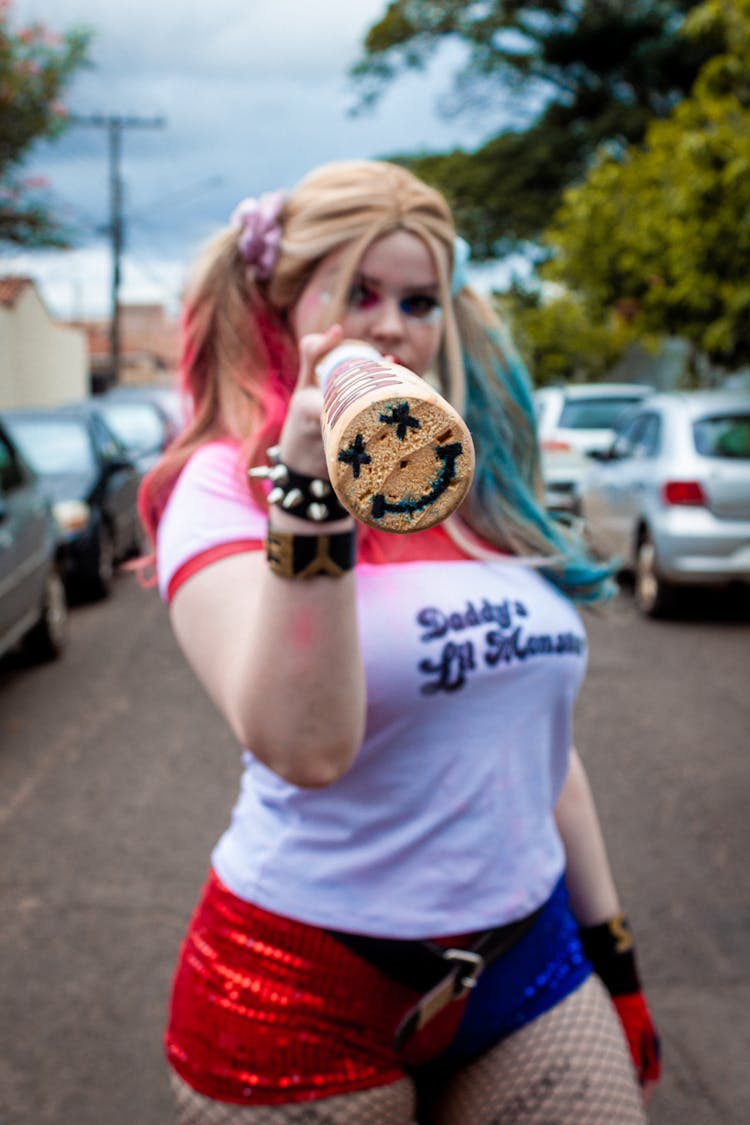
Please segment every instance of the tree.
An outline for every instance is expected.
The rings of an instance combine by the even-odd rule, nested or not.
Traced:
[[[21,177],[20,170],[35,140],[56,138],[67,127],[67,113],[61,98],[73,74],[86,63],[90,32],[75,28],[62,35],[54,34],[38,22],[14,31],[10,25],[10,0],[0,0],[0,242],[24,245],[67,245],[65,232],[53,217],[41,193],[45,185],[44,181]]]
[[[540,290],[531,291],[514,285],[510,290],[495,298],[500,312],[510,325],[514,340],[537,386],[563,382],[595,382],[601,379],[620,357],[632,337],[622,318],[609,316],[605,319],[594,319],[583,301],[576,295],[564,292],[549,298],[543,298]]]
[[[643,147],[632,147],[620,156],[603,155],[582,185],[569,189],[546,237],[557,253],[545,272],[581,295],[594,317],[603,317],[618,309],[637,333],[677,334],[691,341],[696,350],[722,366],[750,362],[750,80],[746,69],[750,50],[750,0],[710,0],[694,13],[687,30],[700,35],[721,23],[728,50],[710,60],[701,71],[691,96],[675,108],[670,116],[649,126]]]
[[[391,0],[383,17],[367,31],[363,56],[352,71],[364,107],[373,103],[385,86],[406,69],[424,68],[442,43],[456,39],[468,48],[466,64],[455,77],[454,102],[465,109],[496,96],[520,106],[520,128],[501,132],[473,153],[458,149],[452,152],[394,157],[443,190],[456,210],[459,225],[478,258],[502,255],[524,243],[537,240],[560,201],[563,188],[581,178],[598,148],[607,141],[621,148],[641,140],[651,119],[666,115],[686,95],[703,63],[723,47],[723,25],[716,20],[702,37],[684,41],[677,33],[698,0],[609,0],[477,0]]]

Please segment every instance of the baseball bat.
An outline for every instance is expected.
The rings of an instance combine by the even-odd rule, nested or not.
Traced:
[[[340,501],[359,522],[397,534],[423,530],[445,520],[463,500],[472,482],[475,464],[474,446],[468,428],[458,412],[428,383],[409,369],[385,359],[376,349],[360,341],[346,340],[333,349],[316,364],[316,375],[324,391],[322,433],[330,482]]]

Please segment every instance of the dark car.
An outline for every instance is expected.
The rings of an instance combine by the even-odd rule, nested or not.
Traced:
[[[67,638],[67,600],[59,565],[57,530],[51,507],[40,481],[27,464],[0,421],[0,657],[20,645],[32,660],[53,660],[63,652]]]
[[[133,396],[122,396],[106,393],[93,400],[112,430],[120,440],[141,473],[145,473],[156,464],[162,453],[178,433],[178,428],[166,410],[155,400]]]
[[[190,417],[190,409],[188,400],[175,383],[170,384],[119,384],[109,389],[103,397],[109,400],[132,402],[154,402],[169,419],[175,436],[184,429]]]
[[[51,409],[13,410],[4,414],[7,427],[26,459],[40,477],[51,499],[64,551],[66,583],[70,592],[90,597],[106,597],[111,591],[116,563],[140,551],[142,535],[137,509],[137,493],[141,477],[124,447],[97,409],[84,403]]]

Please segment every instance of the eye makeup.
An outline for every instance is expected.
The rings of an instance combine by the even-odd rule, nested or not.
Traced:
[[[433,293],[426,291],[414,291],[399,296],[398,301],[399,310],[408,318],[426,323],[432,323],[442,316],[442,309],[439,301]],[[357,311],[368,311],[376,308],[384,298],[376,284],[363,277],[358,277],[354,282],[349,294],[349,307]]]
[[[401,299],[399,306],[402,312],[407,316],[424,321],[431,322],[438,318],[442,313],[442,308],[437,298],[429,294],[412,294]]]

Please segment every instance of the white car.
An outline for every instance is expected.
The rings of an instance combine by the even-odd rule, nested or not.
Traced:
[[[653,392],[653,388],[639,384],[577,384],[540,388],[534,392],[546,495],[545,501],[548,508],[577,515],[580,511],[580,486],[588,469],[588,454],[608,449],[613,440],[616,426],[625,411]]]
[[[733,582],[750,584],[750,392],[715,391],[656,394],[627,415],[610,450],[592,460],[581,493],[582,511],[591,540],[600,551],[621,561],[623,569],[634,573],[636,605],[646,616],[664,615],[679,606],[679,594],[691,586],[725,586]]]

